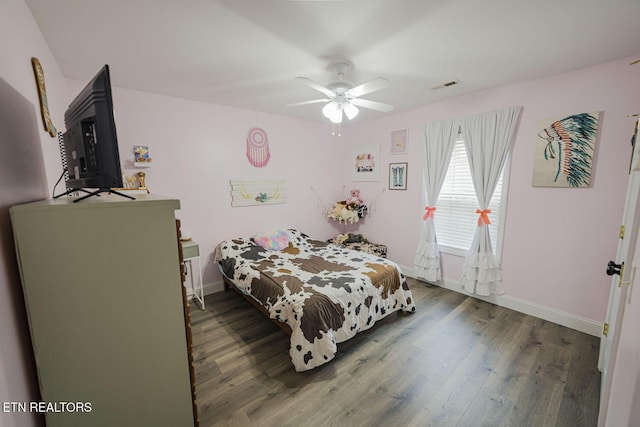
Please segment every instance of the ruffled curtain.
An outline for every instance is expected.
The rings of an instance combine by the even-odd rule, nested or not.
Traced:
[[[423,175],[423,184],[425,208],[423,215],[423,223],[419,242],[414,262],[414,274],[418,277],[430,282],[441,280],[440,257],[434,224],[435,212],[435,206],[449,165],[459,128],[458,120],[444,120],[427,124],[425,128],[425,153]]]
[[[502,110],[469,116],[462,119],[461,124],[474,187],[480,207],[475,211],[478,215],[478,224],[473,241],[464,263],[462,277],[460,281],[462,286],[467,292],[483,296],[502,293],[497,285],[501,278],[498,259],[494,254],[487,225],[491,223],[489,216],[491,212],[488,208],[492,196],[510,150],[517,121],[522,107],[511,107]]]

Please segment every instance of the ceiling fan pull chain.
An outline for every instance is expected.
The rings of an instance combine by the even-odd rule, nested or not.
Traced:
[[[336,134],[336,123],[332,122],[332,136],[335,136]],[[338,132],[337,136],[341,136],[341,123],[337,123],[338,131]]]

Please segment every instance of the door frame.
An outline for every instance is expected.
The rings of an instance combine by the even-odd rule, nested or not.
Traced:
[[[639,164],[640,148],[638,143],[634,143],[631,159],[628,184],[619,238],[619,242],[615,262],[619,263],[623,262],[626,268],[622,269],[621,274],[612,278],[609,301],[606,318],[601,339],[598,367],[602,374],[599,415],[598,426],[604,426],[610,396],[616,357],[619,342],[620,332],[630,280],[635,249],[640,227],[640,168],[633,170]],[[637,142],[640,126],[640,119],[638,119],[635,126],[634,141]]]

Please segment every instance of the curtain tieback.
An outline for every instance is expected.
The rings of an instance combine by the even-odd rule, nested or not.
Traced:
[[[425,206],[425,212],[422,219],[426,221],[429,218],[434,218],[434,214],[436,210],[436,207]]]
[[[484,210],[476,209],[476,213],[480,215],[478,219],[478,226],[482,226],[484,224],[491,224],[491,222],[488,216],[488,215],[492,211],[488,209]]]

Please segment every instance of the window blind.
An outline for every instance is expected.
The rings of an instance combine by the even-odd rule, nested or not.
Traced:
[[[475,210],[480,207],[474,189],[468,162],[467,155],[463,140],[459,139],[455,144],[451,160],[437,203],[434,225],[435,225],[438,244],[444,246],[466,252],[470,248],[477,225],[478,215]],[[488,215],[492,223],[488,226],[492,243],[495,250],[498,241],[500,212],[502,207],[502,188],[504,169],[503,169],[492,198],[489,208],[492,212]]]

